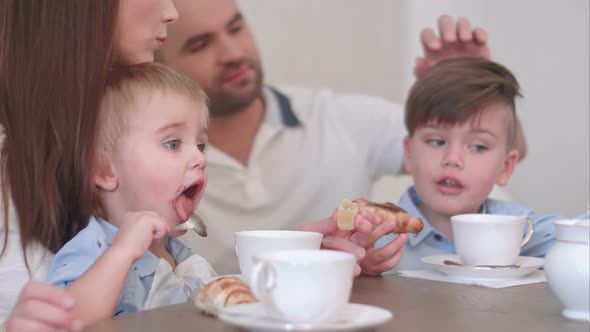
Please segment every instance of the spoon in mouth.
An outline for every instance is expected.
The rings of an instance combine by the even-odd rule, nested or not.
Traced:
[[[442,264],[455,266],[470,267],[480,268],[501,269],[511,269],[518,268],[521,266],[519,265],[514,264],[508,265],[478,265],[472,266],[464,265],[460,263],[450,260],[444,260]]]
[[[189,216],[189,217],[187,221],[177,226],[173,229],[173,231],[177,231],[192,230],[202,237],[207,237],[206,225],[203,221],[197,214],[193,213]]]

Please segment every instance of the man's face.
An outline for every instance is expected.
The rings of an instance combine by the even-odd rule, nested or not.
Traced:
[[[204,89],[211,101],[211,116],[229,115],[238,111],[251,104],[261,94],[262,74],[261,66],[253,35],[233,0],[174,0],[180,16],[178,21],[169,26],[167,41],[157,55],[157,59],[192,79]]]

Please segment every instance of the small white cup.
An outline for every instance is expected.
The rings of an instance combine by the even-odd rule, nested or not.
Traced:
[[[253,259],[256,254],[266,252],[281,250],[320,249],[321,243],[323,236],[321,233],[302,231],[278,230],[256,230],[254,231],[242,231],[234,233],[235,243],[235,248],[241,273],[249,282],[253,265],[254,265]]]
[[[252,274],[252,289],[267,311],[273,317],[294,323],[316,323],[329,322],[337,318],[337,315],[349,301],[352,286],[355,263],[355,259],[353,255],[344,252],[328,250],[291,250],[262,253],[255,256],[255,264]]]
[[[451,217],[452,230],[456,251],[460,259],[463,264],[472,266],[479,265],[510,265],[516,263],[520,254],[521,247],[528,242],[533,232],[533,224],[530,218],[526,216],[494,215],[489,214],[464,214]],[[523,240],[524,229],[528,223],[528,231]]]

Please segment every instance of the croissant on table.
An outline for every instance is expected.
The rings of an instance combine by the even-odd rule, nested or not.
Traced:
[[[220,277],[210,282],[203,287],[194,298],[194,302],[195,306],[206,313],[214,315],[225,307],[239,304],[257,302],[256,298],[247,284],[237,277],[231,276],[226,277]]]

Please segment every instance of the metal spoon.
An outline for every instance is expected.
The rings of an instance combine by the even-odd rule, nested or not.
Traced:
[[[206,225],[205,224],[201,218],[197,215],[193,213],[192,213],[187,221],[175,227],[173,230],[174,231],[192,230],[202,237],[207,237]]]
[[[519,265],[514,264],[508,265],[481,265],[469,266],[450,260],[444,260],[442,264],[455,266],[470,267],[480,268],[501,269],[511,269],[518,268],[521,266]]]

